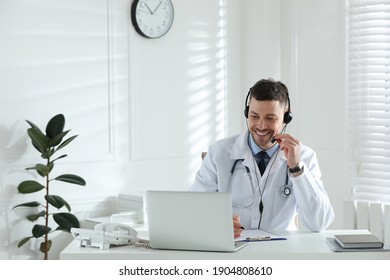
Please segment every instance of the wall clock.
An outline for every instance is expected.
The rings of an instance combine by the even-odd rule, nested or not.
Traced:
[[[154,39],[159,38],[163,36],[168,32],[172,25],[174,16],[174,10],[172,2],[169,0],[134,0],[131,9],[131,19],[136,31],[142,36],[146,38]]]

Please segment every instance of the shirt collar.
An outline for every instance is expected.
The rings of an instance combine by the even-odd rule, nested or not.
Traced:
[[[255,142],[251,134],[252,133],[248,133],[249,135],[248,139],[248,143],[253,155],[255,155],[259,153],[261,151],[263,151]],[[267,150],[263,150],[268,154],[269,158],[273,158],[272,157],[279,148],[279,144],[276,143],[276,144]]]

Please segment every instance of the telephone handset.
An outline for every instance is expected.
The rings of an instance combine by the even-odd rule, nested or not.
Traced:
[[[114,234],[120,236],[127,236],[137,242],[139,238],[137,238],[138,232],[131,227],[125,224],[117,223],[111,223],[107,222],[109,223],[102,223],[98,224],[95,226],[95,230],[104,232],[107,234]]]
[[[71,231],[75,239],[80,240],[80,247],[98,247],[101,249],[108,249],[112,245],[132,245],[138,247],[142,247],[149,248],[149,241],[137,237],[138,232],[128,225],[117,223],[100,223],[95,226],[93,230],[76,228],[72,228]]]

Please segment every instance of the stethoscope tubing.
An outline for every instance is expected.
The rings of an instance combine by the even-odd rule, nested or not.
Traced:
[[[234,207],[241,208],[247,208],[252,207],[255,203],[255,190],[253,186],[253,182],[250,170],[247,166],[244,166],[249,177],[253,194],[253,201],[248,205],[233,205]],[[244,161],[244,159],[236,159],[234,162],[230,171],[230,175],[228,185],[227,191],[230,192],[232,187],[230,183],[231,183],[231,177],[233,176],[236,169],[238,163]],[[288,185],[288,166],[286,169],[286,175],[285,184],[283,188],[281,190],[281,195],[284,196],[289,196],[291,193],[291,189]]]
[[[253,184],[252,175],[251,177],[250,169],[246,166],[244,166],[248,175],[250,182],[252,190],[253,195],[253,199],[251,203],[248,205],[235,205],[233,201],[233,206],[239,208],[247,208],[252,207],[255,203],[255,192]],[[231,177],[233,176],[236,169],[237,163],[244,161],[244,159],[236,159],[233,164],[231,169],[229,179],[227,191],[230,192],[231,192],[232,187],[231,184]]]

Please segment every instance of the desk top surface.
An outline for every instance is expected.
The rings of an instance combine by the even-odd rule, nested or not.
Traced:
[[[294,231],[277,234],[287,238],[287,240],[252,242],[238,251],[230,253],[224,252],[181,251],[175,250],[159,250],[134,247],[129,245],[112,247],[106,250],[89,247],[79,247],[80,242],[77,240],[72,241],[60,254],[60,259],[75,260],[119,260],[123,259],[150,260],[177,260],[175,259],[188,260],[214,259],[218,260],[251,259],[283,260],[292,259],[302,260],[341,259],[381,259],[390,260],[390,251],[382,252],[333,252],[327,241],[327,237],[332,237],[336,234],[368,233],[366,230],[327,230],[320,232],[306,232]],[[140,232],[140,237],[145,237],[145,233]]]

